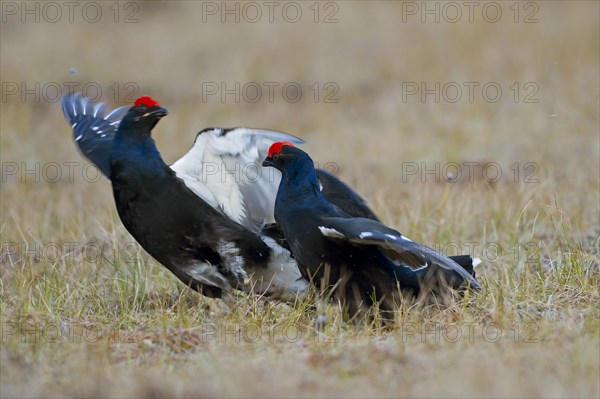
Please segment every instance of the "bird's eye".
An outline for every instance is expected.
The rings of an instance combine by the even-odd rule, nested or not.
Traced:
[[[276,154],[273,154],[272,158],[273,160],[277,160],[279,157],[279,153],[274,153]]]

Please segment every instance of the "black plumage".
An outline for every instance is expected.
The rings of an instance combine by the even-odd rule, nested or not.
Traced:
[[[151,130],[167,112],[160,106],[141,103],[131,108],[121,122],[113,142],[110,158],[110,177],[118,213],[125,227],[146,251],[175,274],[183,283],[212,297],[221,297],[223,290],[242,287],[247,275],[246,268],[265,267],[269,257],[269,248],[259,237],[227,218],[203,201],[190,190],[163,161],[151,136]]]
[[[413,242],[398,232],[372,219],[351,216],[329,201],[320,190],[312,159],[303,151],[287,143],[274,143],[263,165],[275,167],[283,173],[275,204],[275,218],[291,248],[302,274],[324,292],[329,292],[347,305],[350,313],[354,314],[377,303],[381,310],[392,310],[401,298],[400,293],[412,295],[444,294],[448,287],[456,289],[468,286],[480,290],[479,284],[471,274],[453,260],[423,245]],[[472,269],[472,265],[468,265],[470,257],[461,257],[460,261]]]

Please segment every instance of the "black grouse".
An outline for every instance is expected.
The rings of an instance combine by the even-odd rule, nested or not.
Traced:
[[[110,153],[109,170],[117,210],[123,224],[144,249],[186,284],[210,297],[221,297],[224,291],[228,292],[232,288],[244,288],[250,271],[266,267],[270,257],[270,249],[259,237],[223,215],[192,192],[163,161],[151,136],[151,131],[161,118],[167,115],[167,111],[149,97],[142,97],[136,101],[120,122]]]
[[[425,295],[432,292],[444,295],[448,286],[455,289],[469,287],[479,290],[480,286],[474,277],[456,262],[426,246],[413,242],[397,231],[386,226],[375,220],[352,216],[340,209],[325,198],[319,186],[312,160],[306,153],[287,142],[279,142],[271,146],[262,166],[271,166],[281,171],[282,177],[275,203],[275,218],[289,244],[303,276],[327,294],[338,298],[347,307],[350,314],[354,315],[376,303],[381,311],[392,311],[402,292],[414,295]]]

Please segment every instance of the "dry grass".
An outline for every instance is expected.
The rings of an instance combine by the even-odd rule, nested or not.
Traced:
[[[240,297],[234,309],[192,293],[136,246],[118,220],[107,180],[91,183],[82,178],[84,159],[76,152],[57,102],[7,95],[1,102],[2,217],[0,385],[2,397],[81,396],[378,397],[600,397],[599,159],[599,2],[538,2],[537,24],[514,23],[510,3],[502,3],[503,19],[489,24],[476,12],[474,24],[464,18],[457,23],[421,23],[419,15],[402,22],[402,2],[339,2],[338,24],[313,23],[308,3],[301,3],[305,17],[295,25],[276,17],[275,23],[220,23],[215,16],[202,23],[201,2],[139,4],[138,24],[113,23],[110,16],[93,25],[77,18],[74,23],[20,22],[12,16],[1,27],[2,83],[97,82],[104,90],[103,100],[111,101],[110,84],[136,82],[139,92],[157,97],[171,112],[154,131],[165,161],[172,162],[186,151],[198,129],[209,126],[259,126],[288,131],[307,139],[306,148],[319,163],[335,162],[341,176],[363,194],[385,221],[416,240],[485,258],[480,274],[485,291],[449,309],[399,308],[397,324],[387,328],[345,324],[336,306],[308,300],[291,306],[254,297]],[[203,82],[281,82],[299,82],[305,91],[299,103],[286,102],[278,91],[272,103],[264,97],[256,103],[202,97]],[[421,101],[415,96],[402,100],[403,83],[497,82],[503,90],[502,100],[492,104],[477,94],[473,101]],[[421,174],[423,162],[427,168],[454,162],[495,162],[504,174],[492,185],[478,174],[472,182],[448,183]],[[314,102],[309,84],[336,82],[338,103]],[[536,103],[525,103],[523,90],[515,103],[509,86],[537,83]],[[528,161],[535,165],[535,181],[526,182],[523,168]],[[329,321],[323,332],[314,328],[317,314],[326,313]],[[52,184],[51,162],[61,164],[62,178]],[[40,164],[39,182],[34,175],[20,176],[23,167],[32,168]],[[66,162],[79,162],[70,181]],[[522,169],[516,183],[511,166],[517,161]],[[421,169],[415,176],[407,173],[414,164]]]

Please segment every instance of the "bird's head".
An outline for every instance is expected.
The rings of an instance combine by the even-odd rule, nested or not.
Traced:
[[[155,100],[148,96],[144,96],[137,99],[134,104],[123,118],[119,125],[120,129],[127,128],[135,128],[140,131],[151,131],[161,118],[167,115],[168,111],[164,108]]]
[[[310,170],[314,175],[314,165],[313,161],[307,153],[296,147],[290,142],[274,142],[269,149],[268,155],[261,165],[264,166],[271,166],[281,171],[284,175],[288,175],[290,177],[297,175],[297,174],[304,175],[310,174]]]
[[[284,169],[287,164],[293,159],[298,152],[303,152],[293,146],[292,142],[276,142],[271,145],[268,152],[268,155],[264,161],[263,160],[262,166],[271,166],[279,170]]]
[[[268,154],[261,166],[270,166],[279,170],[282,174],[284,180],[294,181],[298,184],[304,182],[311,185],[318,191],[318,184],[313,161],[307,153],[296,147],[290,142],[274,142],[269,149]]]

